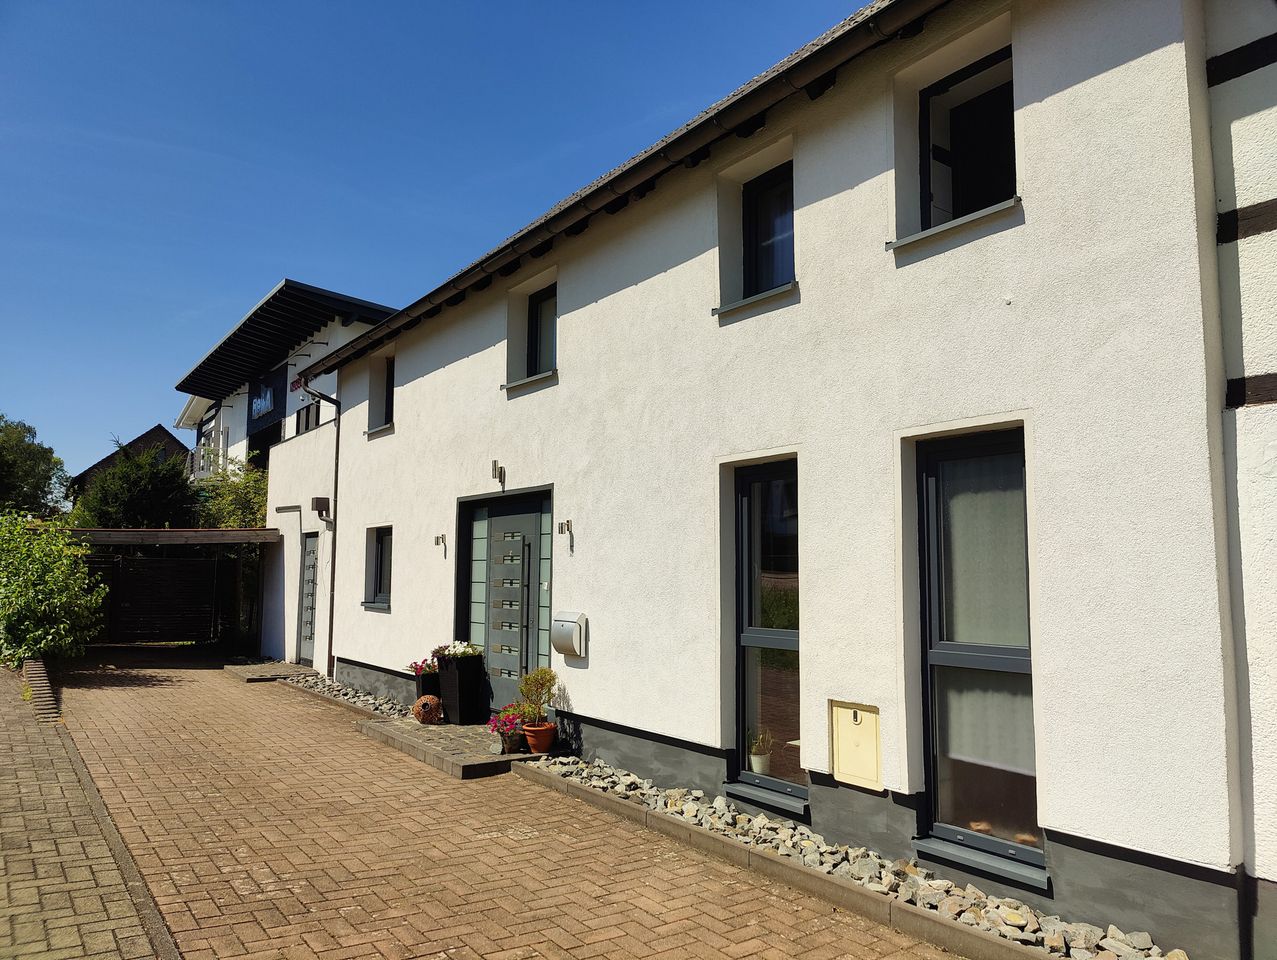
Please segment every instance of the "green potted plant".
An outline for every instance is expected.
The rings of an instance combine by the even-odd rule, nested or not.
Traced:
[[[438,668],[441,699],[443,703],[448,722],[456,724],[481,724],[489,720],[489,698],[482,653],[477,646],[464,642],[455,642],[436,648],[431,654]]]
[[[438,665],[436,659],[432,656],[419,661],[414,661],[408,665],[408,669],[413,672],[415,678],[416,694],[416,700],[427,695],[440,697],[440,683]]]
[[[774,739],[768,728],[763,728],[756,734],[751,734],[748,738],[748,748],[750,771],[763,776],[767,776],[769,772],[770,754],[774,745]]]
[[[539,754],[548,752],[553,745],[557,731],[555,724],[548,722],[547,709],[555,694],[557,679],[555,672],[547,667],[540,667],[524,676],[520,681],[519,690],[523,703],[527,710],[522,727],[531,752]]]

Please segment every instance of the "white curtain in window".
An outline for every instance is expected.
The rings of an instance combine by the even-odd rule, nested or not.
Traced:
[[[936,669],[939,744],[941,755],[953,759],[1031,776],[1035,775],[1031,682],[1029,674],[945,667]]]

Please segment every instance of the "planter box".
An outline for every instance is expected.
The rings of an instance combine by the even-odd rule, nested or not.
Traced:
[[[440,696],[444,706],[447,722],[457,724],[473,724],[486,723],[489,718],[489,696],[487,679],[482,655],[442,660],[439,665]]]
[[[415,676],[416,696],[416,700],[428,695],[441,697],[440,675],[437,673],[423,673]]]

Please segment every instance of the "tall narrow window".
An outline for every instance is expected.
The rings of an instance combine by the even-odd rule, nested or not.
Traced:
[[[922,229],[926,229],[966,216],[1014,197],[1016,185],[1011,47],[1008,46],[919,91],[919,114]]]
[[[740,780],[798,796],[806,796],[807,776],[800,763],[799,692],[799,599],[797,465],[793,460],[738,470],[737,476],[739,673],[738,710],[742,767],[738,775]]]
[[[771,290],[794,280],[794,226],[792,162],[787,162],[746,183],[742,187],[742,232],[744,252],[743,296],[748,297]]]
[[[391,356],[385,359],[383,394],[383,409],[382,424],[390,424],[394,422],[395,357]]]
[[[918,446],[926,689],[930,720],[929,794],[933,835],[1040,866],[1043,862],[1037,817],[1030,644],[1023,432],[1014,430],[930,442]]]
[[[366,604],[383,605],[390,603],[393,535],[391,526],[370,529],[369,561],[366,596]]]
[[[530,377],[554,371],[556,363],[557,307],[557,284],[553,284],[530,295],[528,299],[527,343],[527,376]]]

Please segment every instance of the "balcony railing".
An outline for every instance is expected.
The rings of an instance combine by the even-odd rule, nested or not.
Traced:
[[[225,464],[225,457],[219,448],[211,446],[198,446],[187,453],[187,475],[194,479],[203,479],[219,471]]]

